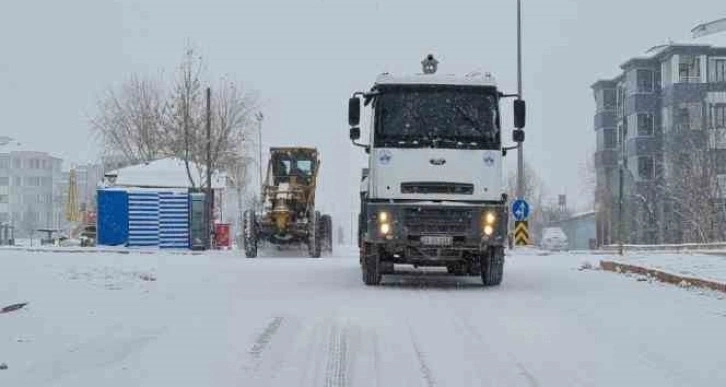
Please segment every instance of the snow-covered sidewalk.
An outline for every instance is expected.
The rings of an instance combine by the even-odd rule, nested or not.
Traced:
[[[726,255],[712,254],[693,254],[685,253],[671,254],[645,253],[603,259],[601,266],[607,270],[631,272],[638,274],[644,274],[654,276],[663,281],[677,284],[683,281],[689,285],[707,287],[716,290],[726,291]]]

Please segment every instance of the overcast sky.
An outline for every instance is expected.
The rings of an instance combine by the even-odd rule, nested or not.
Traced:
[[[346,101],[352,91],[368,89],[379,72],[419,72],[421,57],[432,51],[441,61],[440,72],[491,71],[506,92],[516,92],[516,0],[251,0],[143,0],[129,1],[81,0],[12,1],[4,1],[0,15],[0,135],[9,135],[77,163],[95,159],[97,147],[89,141],[88,117],[93,114],[97,94],[134,72],[156,73],[173,70],[180,60],[185,42],[190,41],[204,54],[210,75],[228,74],[261,92],[264,102],[264,142],[268,144],[309,144],[321,148],[323,164],[320,197],[328,208],[343,218],[355,202],[363,153],[347,140]],[[590,1],[562,0],[524,0],[524,93],[529,109],[525,157],[547,184],[550,194],[565,193],[574,205],[584,206],[581,166],[594,148],[592,83],[598,78],[614,76],[623,60],[669,38],[687,38],[691,26],[726,15],[723,0],[690,0],[689,4],[631,0]],[[507,110],[505,124],[511,125],[511,112]],[[517,160],[512,152],[508,164]]]

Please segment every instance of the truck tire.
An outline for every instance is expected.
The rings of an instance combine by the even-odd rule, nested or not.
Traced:
[[[308,246],[308,250],[310,257],[315,258],[320,258],[321,254],[321,227],[320,214],[317,210],[312,214],[312,218],[309,223]]]
[[[246,258],[257,258],[258,243],[258,239],[256,221],[256,216],[254,210],[246,210],[243,216],[243,238],[245,254]]]
[[[331,253],[333,252],[333,230],[332,219],[331,215],[325,215],[324,218],[325,218],[324,222],[326,233],[325,232],[326,248],[326,252]]]
[[[361,261],[362,279],[365,285],[372,286],[379,285],[382,279],[382,275],[380,258],[377,249],[373,249],[371,245],[366,243],[364,248],[361,251],[362,254]]]
[[[503,247],[490,247],[480,256],[481,262],[481,275],[484,286],[496,286],[500,285],[503,278],[504,260],[504,251]]]

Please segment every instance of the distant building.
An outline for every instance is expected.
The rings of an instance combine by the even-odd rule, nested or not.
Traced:
[[[9,137],[0,136],[0,223],[8,222],[15,227],[16,236],[25,237],[39,228],[57,228],[61,225],[63,216],[63,201],[59,202],[62,160],[46,153],[30,149],[23,144]]]
[[[624,163],[624,185],[623,238],[626,242],[643,244],[695,242],[724,239],[724,195],[726,191],[726,18],[693,27],[691,40],[668,43],[654,47],[641,56],[631,58],[620,66],[621,74],[611,79],[599,80],[592,85],[596,104],[594,124],[597,140],[597,150],[594,156],[597,174],[597,238],[599,244],[615,243],[618,239],[619,221],[619,164]]]
[[[587,250],[595,247],[596,243],[596,212],[593,211],[583,212],[584,213],[575,214],[553,223],[552,226],[560,227],[564,232],[568,240],[568,248],[571,250]]]

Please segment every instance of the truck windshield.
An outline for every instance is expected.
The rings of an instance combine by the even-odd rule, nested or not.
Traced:
[[[449,148],[496,149],[500,148],[500,135],[498,126],[497,99],[493,92],[476,88],[448,87],[402,87],[383,91],[375,97],[374,106],[376,113],[374,144],[378,147],[426,147]]]

